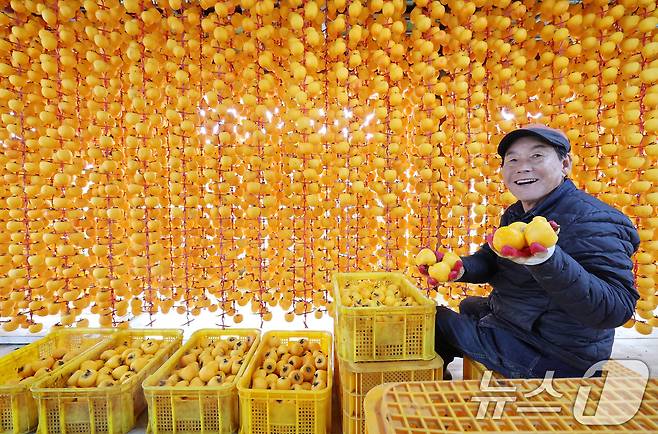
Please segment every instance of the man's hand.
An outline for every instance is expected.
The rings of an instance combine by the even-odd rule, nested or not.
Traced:
[[[491,249],[499,256],[522,265],[535,265],[540,264],[546,261],[553,255],[559,232],[559,226],[555,221],[546,222],[546,227],[539,229],[544,231],[548,230],[554,232],[552,244],[548,247],[537,241],[536,236],[537,230],[532,228],[528,231],[529,225],[519,226],[522,230],[526,231],[525,238],[528,243],[521,248],[513,247],[509,245],[504,245],[498,249],[494,246],[493,238],[493,234],[487,236],[486,240]]]
[[[420,251],[416,257],[416,264],[421,274],[427,277],[428,284],[432,287],[436,286],[440,283],[452,281],[459,279],[464,273],[463,265],[460,257],[452,252],[445,253],[425,248]]]

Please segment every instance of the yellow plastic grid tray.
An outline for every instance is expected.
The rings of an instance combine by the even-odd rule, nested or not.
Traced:
[[[237,382],[246,369],[260,341],[260,331],[256,329],[203,329],[195,332],[186,343],[155,372],[142,383],[149,410],[149,431],[155,434],[174,433],[209,433],[228,434],[237,432],[239,425]],[[159,386],[159,381],[174,371],[182,356],[195,347],[201,338],[206,338],[212,343],[230,337],[236,337],[242,341],[253,339],[251,347],[244,358],[244,363],[233,382],[218,386],[190,387],[179,387]]]
[[[240,405],[241,434],[323,434],[331,432],[331,405],[334,369],[334,358],[332,344],[332,336],[329,332],[304,330],[302,331],[271,331],[264,334],[258,347],[252,359],[238,384],[238,390]],[[283,344],[302,338],[319,343],[328,360],[327,381],[327,387],[322,390],[301,391],[249,389],[251,378],[254,372],[263,362],[270,336],[277,336]]]
[[[407,277],[398,272],[357,272],[355,273],[335,273],[332,278],[334,299],[336,304],[336,330],[338,353],[342,359],[354,362],[415,360],[431,360],[434,356],[434,347],[436,304],[415,287]],[[399,285],[403,296],[410,296],[421,305],[415,306],[348,307],[341,302],[341,290],[346,284],[361,280],[388,280]]]
[[[441,380],[443,376],[443,360],[435,353],[435,358],[429,361],[408,361],[355,363],[339,359],[340,392],[342,412],[343,434],[363,434],[365,430],[365,417],[363,407],[363,402],[366,395],[373,387],[386,383],[412,381],[428,381]]]
[[[484,433],[517,432],[560,433],[569,434],[593,432],[644,434],[658,432],[658,379],[649,379],[638,410],[634,414],[633,397],[641,395],[644,382],[638,382],[638,378],[617,377],[613,380],[601,378],[587,379],[556,379],[551,381],[552,389],[541,389],[543,379],[519,380],[492,379],[487,385],[498,390],[481,391],[481,381],[455,381],[398,383],[374,387],[368,394],[365,401],[366,425],[368,434],[424,434],[473,432]],[[583,424],[583,417],[594,418],[602,415],[597,413],[601,406],[605,406],[607,416],[614,417],[635,414],[627,422],[604,425],[592,423]],[[483,418],[477,416],[481,405],[489,399]],[[498,418],[494,417],[497,404],[502,407]],[[578,419],[575,414],[574,408],[578,408]],[[640,395],[635,395],[630,391],[639,391]],[[497,391],[504,387],[507,391]]]
[[[146,377],[152,373],[168,359],[180,345],[182,338],[182,330],[168,329],[128,329],[113,336],[112,340],[96,347],[77,360],[53,374],[35,383],[31,390],[38,404],[39,422],[37,432],[41,434],[58,433],[126,433],[133,427],[139,414],[147,407],[141,384]],[[104,351],[115,347],[125,341],[143,340],[149,338],[166,342],[142,370],[125,382],[113,386],[100,388],[66,388],[66,381],[71,374],[76,371],[85,359],[97,358]]]
[[[467,357],[463,357],[463,380],[480,380],[487,369],[484,365]],[[622,365],[622,364],[614,360],[610,360],[604,365],[604,370],[614,373],[617,376],[623,375],[632,376],[639,376],[639,373]],[[505,378],[499,373],[492,370],[492,376],[495,378]]]
[[[50,356],[55,349],[62,348],[79,351],[78,355],[67,362],[63,367],[79,358],[84,356],[85,351],[100,343],[111,334],[115,333],[117,329],[67,328],[61,328],[50,333],[34,342],[16,350],[0,358],[0,378],[8,379],[17,377],[18,368],[44,357]],[[38,419],[36,403],[30,391],[30,387],[43,376],[27,380],[17,385],[0,385],[0,432],[4,434],[17,434],[30,432],[36,428]]]

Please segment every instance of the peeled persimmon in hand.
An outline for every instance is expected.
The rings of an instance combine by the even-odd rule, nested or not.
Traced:
[[[505,226],[497,229],[494,233],[492,243],[495,250],[499,252],[504,256],[515,256],[514,254],[508,254],[508,249],[512,253],[512,249],[517,252],[522,251],[526,246],[526,241],[523,232],[511,226]]]
[[[497,229],[492,236],[487,237],[487,241],[492,249],[500,256],[508,258],[520,258],[520,259],[533,257],[538,254],[546,253],[557,243],[559,227],[555,221],[549,221],[544,217],[536,215],[530,223],[518,222]]]
[[[434,286],[441,282],[446,282],[458,279],[463,273],[463,265],[460,257],[454,253],[448,252],[444,254],[443,253],[441,261],[440,261],[429,267],[428,271],[429,277],[428,282],[430,286]]]
[[[449,276],[451,271],[451,268],[448,263],[442,261],[435,264],[429,267],[428,273],[430,277],[434,279],[438,282],[445,282],[449,280]]]
[[[435,264],[438,260],[434,251],[428,248],[424,248],[416,255],[415,260],[415,264],[418,266],[425,265],[430,266]]]
[[[559,227],[556,222],[552,221],[548,222],[546,218],[536,215],[530,223],[526,225],[524,233],[525,240],[532,254],[545,251],[556,244],[558,240],[558,233]]]

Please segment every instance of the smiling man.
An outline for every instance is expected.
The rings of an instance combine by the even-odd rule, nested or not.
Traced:
[[[632,255],[640,244],[637,231],[625,215],[576,187],[568,178],[572,165],[569,140],[562,132],[542,125],[533,125],[510,132],[499,142],[498,151],[503,160],[502,171],[504,183],[519,201],[505,210],[499,226],[505,226],[517,221],[528,223],[537,215],[560,224],[559,239],[555,248],[529,258],[505,257],[485,243],[474,255],[462,257],[462,266],[454,280],[471,283],[489,283],[493,289],[488,297],[468,297],[461,302],[459,314],[442,306],[437,308],[435,349],[447,365],[456,357],[467,356],[508,377],[526,378],[543,377],[547,371],[553,371],[555,377],[581,377],[592,364],[610,357],[615,329],[632,317],[639,296],[634,286]]]

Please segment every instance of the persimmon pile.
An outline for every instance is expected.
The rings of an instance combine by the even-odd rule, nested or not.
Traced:
[[[327,388],[327,377],[330,362],[319,343],[303,338],[282,343],[280,338],[276,336],[270,336],[260,367],[254,370],[249,386],[253,389],[288,390],[321,390]]]
[[[634,326],[644,334],[656,325],[656,298],[658,143],[658,12],[652,0],[591,1],[379,0],[184,0],[3,0],[0,21],[0,313],[6,332],[22,328],[38,334],[44,317],[57,316],[61,325],[84,325],[91,318],[102,325],[124,327],[136,316],[175,312],[188,318],[209,311],[223,322],[242,321],[241,307],[267,321],[277,305],[291,320],[297,315],[321,317],[329,306],[329,286],[333,271],[414,270],[413,255],[426,245],[463,255],[473,251],[498,225],[502,210],[516,200],[502,185],[496,146],[506,132],[532,121],[564,130],[573,145],[575,183],[628,214],[640,230],[641,246],[635,258],[636,283],[641,295]],[[437,288],[451,306],[468,294],[485,294],[489,287],[454,284]]]
[[[234,336],[227,336],[226,339],[211,340],[207,337],[200,337],[195,346],[182,355],[175,370],[158,382],[160,386],[186,387],[219,386],[226,384],[232,384],[243,365],[245,356],[249,351],[254,340],[251,336],[245,339]]]
[[[363,279],[359,280],[348,281],[340,288],[342,304],[347,307],[379,307],[388,306],[392,307],[403,306],[419,306],[418,301],[413,298],[410,294],[405,294],[399,285],[391,281],[375,279]]]
[[[13,385],[21,383],[25,384],[46,374],[62,366],[71,359],[79,354],[80,349],[68,349],[65,347],[56,347],[50,354],[28,363],[17,365],[15,375],[4,379],[2,384],[9,385]]]
[[[66,380],[66,387],[71,388],[109,387],[129,381],[134,376],[145,368],[154,357],[164,348],[165,344],[161,340],[148,338],[148,339],[134,338],[136,339],[127,339],[115,346],[108,348],[95,358],[82,361],[79,366]]]

